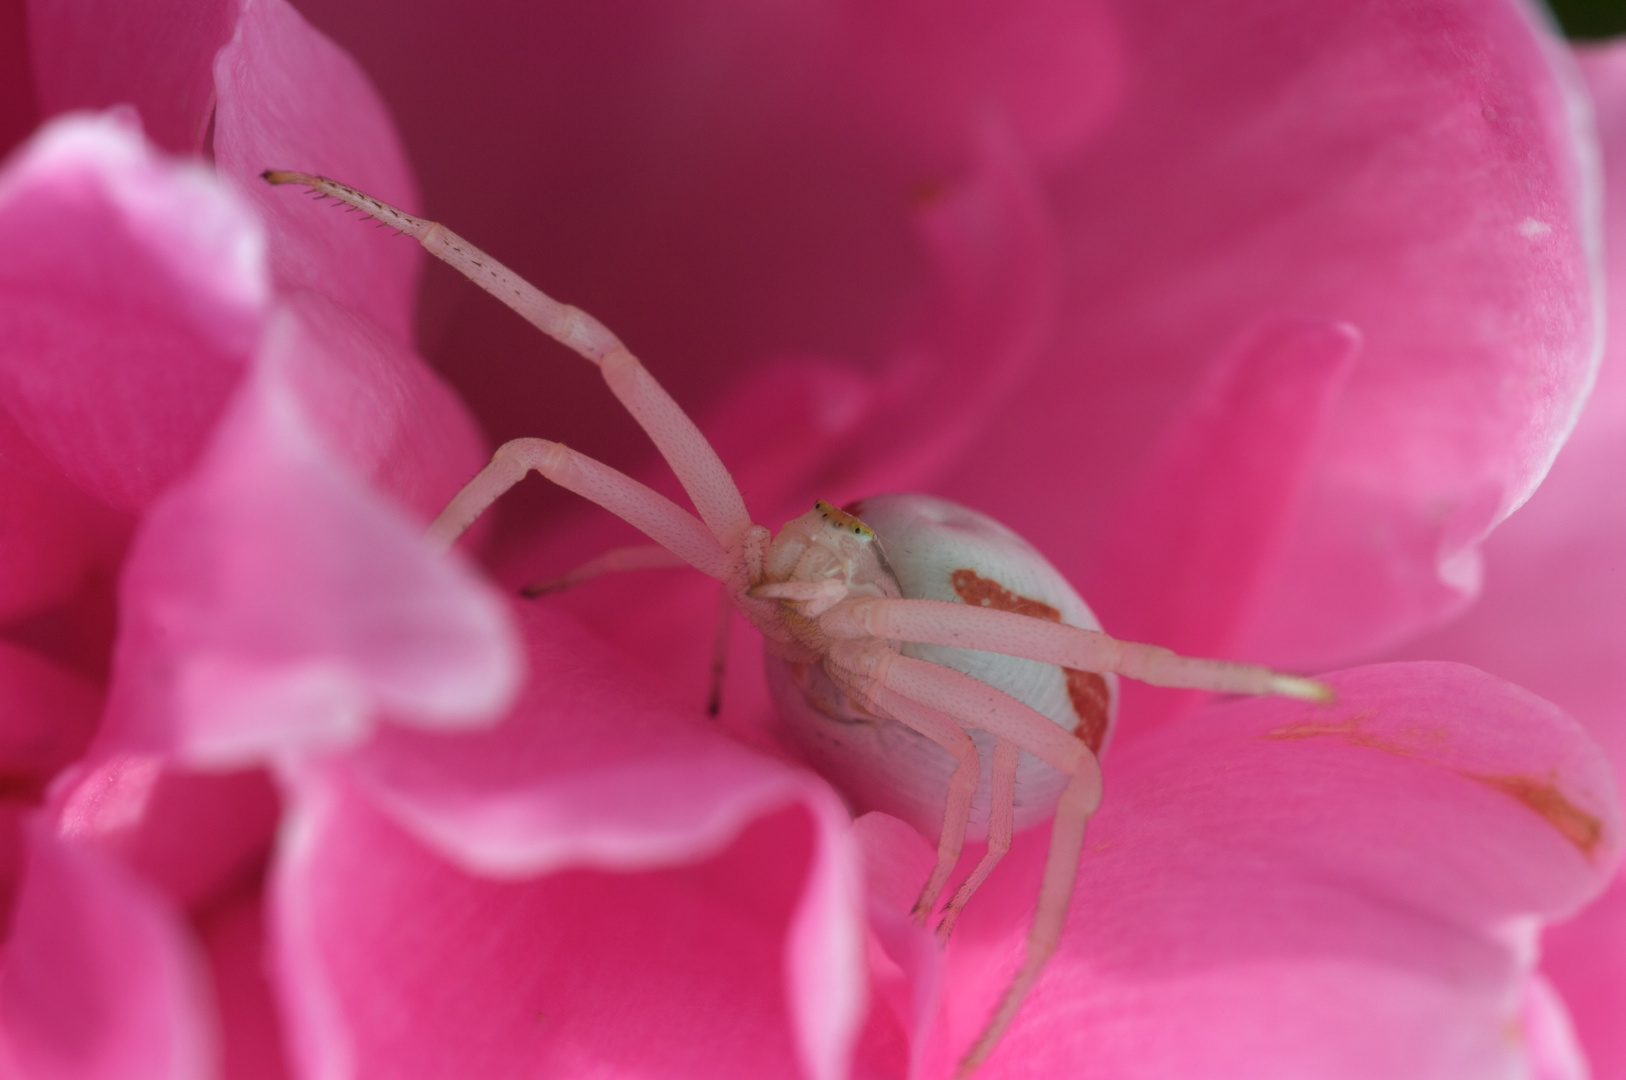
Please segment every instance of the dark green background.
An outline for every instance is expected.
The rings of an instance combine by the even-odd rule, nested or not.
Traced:
[[[1607,37],[1626,33],[1626,0],[1548,0],[1549,5],[1570,37],[1583,39]]]

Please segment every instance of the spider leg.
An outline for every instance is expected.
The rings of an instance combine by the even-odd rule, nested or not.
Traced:
[[[1099,631],[1069,626],[1013,612],[947,601],[912,599],[860,599],[837,605],[820,617],[820,626],[831,638],[870,638],[958,646],[1048,662],[1077,670],[1115,673],[1154,685],[1239,694],[1276,694],[1321,702],[1332,700],[1331,689],[1316,680],[1279,673],[1261,666],[1180,656],[1162,647],[1121,641]]]
[[[752,522],[731,475],[697,426],[612,332],[587,313],[549,297],[500,262],[440,224],[411,215],[358,190],[325,177],[291,171],[267,170],[261,176],[272,184],[298,184],[335,199],[417,239],[433,255],[452,266],[546,334],[598,366],[612,392],[654,442],[695,505],[701,518],[725,550],[737,543]]]
[[[714,636],[709,688],[706,711],[708,716],[715,717],[720,714],[729,646],[735,610],[732,593],[728,585],[724,584],[718,594],[717,621]]]
[[[538,439],[515,439],[499,447],[491,462],[456,495],[430,526],[426,537],[446,549],[497,499],[533,470],[555,483],[589,499],[634,526],[684,562],[721,581],[730,575],[730,555],[698,519],[659,493],[613,469],[560,444]]]
[[[937,936],[940,943],[946,943],[964,907],[1010,848],[1014,829],[1016,775],[1020,751],[1012,741],[998,737],[992,754],[991,801],[986,853],[971,873],[950,898],[937,928]]]

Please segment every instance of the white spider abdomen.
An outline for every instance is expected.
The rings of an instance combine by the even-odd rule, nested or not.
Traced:
[[[847,508],[874,531],[883,558],[905,598],[978,604],[1089,629],[1100,629],[1097,619],[1064,577],[1027,542],[989,517],[935,496],[896,494],[869,498]],[[848,698],[816,664],[788,663],[769,655],[767,672],[789,739],[813,766],[863,811],[880,810],[906,820],[930,837],[940,829],[955,759],[944,749],[900,723],[875,717]],[[1110,734],[1117,696],[1115,676],[1071,671],[1040,662],[967,648],[904,643],[903,654],[957,669],[1009,694],[1071,732],[1099,754]],[[1048,819],[1068,778],[1023,751],[1017,773],[1015,825],[1018,830]],[[985,837],[989,818],[993,735],[973,730],[983,771],[972,804],[969,837]]]

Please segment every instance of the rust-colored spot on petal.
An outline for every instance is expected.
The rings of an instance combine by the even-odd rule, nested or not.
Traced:
[[[1109,724],[1111,693],[1104,675],[1063,667],[1068,695],[1078,720],[1073,732],[1094,753],[1099,752]],[[952,571],[951,582],[956,594],[968,604],[1021,614],[1057,623],[1061,623],[1061,611],[1052,605],[1018,594],[992,579],[982,577],[968,567]]]
[[[1459,769],[1449,769],[1458,775],[1496,790],[1517,800],[1540,815],[1589,858],[1603,841],[1603,825],[1599,818],[1575,805],[1558,789],[1553,778],[1481,774]],[[1423,747],[1403,743],[1363,729],[1362,723],[1373,714],[1367,710],[1343,720],[1330,722],[1307,721],[1288,724],[1265,733],[1261,738],[1278,740],[1331,737],[1352,745],[1370,748],[1403,757],[1414,758]],[[1444,742],[1445,732],[1438,730],[1415,729],[1399,733],[1438,744]],[[1439,762],[1429,762],[1439,767],[1450,768]]]
[[[1261,738],[1273,740],[1291,740],[1324,737],[1334,738],[1352,745],[1366,747],[1405,757],[1414,757],[1415,749],[1364,729],[1362,723],[1373,715],[1369,709],[1339,721],[1305,721],[1284,725],[1266,732]]]
[[[1604,828],[1599,818],[1575,805],[1558,789],[1553,779],[1513,775],[1503,776],[1461,772],[1463,776],[1515,798],[1546,820],[1585,855],[1590,857],[1602,841]]]

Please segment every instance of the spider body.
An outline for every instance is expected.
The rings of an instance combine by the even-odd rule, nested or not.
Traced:
[[[938,936],[946,940],[960,911],[1007,850],[1016,827],[1052,818],[1051,839],[1025,956],[983,1032],[962,1058],[960,1075],[971,1073],[995,1046],[1057,945],[1066,917],[1088,821],[1102,795],[1098,758],[1114,719],[1117,674],[1163,685],[1232,693],[1273,693],[1320,701],[1331,698],[1323,684],[1250,665],[1181,657],[1155,646],[1118,641],[1101,632],[1090,610],[1055,569],[1015,534],[979,513],[925,495],[886,495],[844,511],[822,502],[774,535],[751,519],[730,473],[693,422],[613,333],[586,313],[549,297],[442,225],[414,217],[341,183],[308,174],[266,171],[269,183],[298,183],[403,231],[548,334],[599,367],[607,386],[656,445],[695,507],[693,514],[638,481],[555,442],[518,438],[498,448],[491,462],[460,491],[427,531],[430,540],[447,548],[500,496],[533,471],[595,503],[641,530],[655,544],[610,552],[560,579],[564,585],[607,571],[687,564],[720,582],[726,596],[764,635],[773,685],[789,731],[818,768],[857,804],[888,809],[938,840],[937,864],[920,891],[913,915],[922,922],[939,912]],[[987,835],[987,853],[945,903],[938,903],[969,835]]]
[[[936,496],[893,494],[864,499],[842,517],[861,523],[874,538],[847,545],[868,554],[886,578],[877,595],[967,604],[1019,613],[1071,626],[1099,631],[1099,621],[1061,573],[1019,535],[985,515]],[[879,810],[908,821],[928,837],[938,832],[956,764],[953,756],[908,726],[872,712],[839,685],[818,661],[800,662],[778,657],[770,644],[767,660],[769,681],[788,741],[860,811]],[[1099,756],[1109,736],[1117,699],[1116,677],[983,650],[904,641],[891,643],[901,654],[957,670],[1007,694],[1049,719]],[[1014,830],[1021,831],[1049,819],[1068,778],[1027,751],[1020,752],[1014,788]],[[979,729],[970,733],[981,764],[965,838],[986,839],[991,818],[994,737]],[[851,526],[837,522],[837,536],[851,536]],[[817,508],[797,522],[820,519]]]

